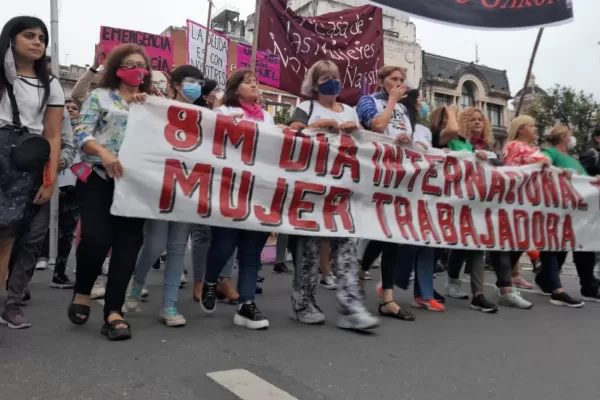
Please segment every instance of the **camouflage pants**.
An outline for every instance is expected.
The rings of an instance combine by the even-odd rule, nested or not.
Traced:
[[[358,266],[356,243],[352,238],[337,238],[330,240],[333,268],[336,274],[337,284],[336,294],[339,312],[343,314],[352,314],[364,309],[363,302],[358,283]],[[323,239],[311,237],[297,237],[295,268],[294,269],[292,303],[294,310],[299,311],[306,309],[310,303],[316,303],[316,293],[320,267],[319,262],[321,243]]]

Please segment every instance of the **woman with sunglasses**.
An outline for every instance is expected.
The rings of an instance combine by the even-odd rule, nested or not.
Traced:
[[[141,101],[151,88],[150,62],[142,47],[127,43],[112,50],[105,61],[105,70],[98,89],[94,90],[85,102],[74,130],[75,142],[80,150],[86,172],[79,175],[76,189],[81,211],[81,240],[77,250],[76,284],[73,299],[68,310],[68,316],[71,322],[77,325],[83,325],[89,320],[90,308],[90,293],[109,250],[112,249],[106,287],[102,333],[110,340],[124,340],[132,337],[130,325],[124,318],[122,311],[128,284],[134,270],[139,250],[143,240],[144,219],[115,216],[110,213],[114,189],[114,180],[120,178],[125,172],[118,158],[120,148],[126,134],[129,106],[131,102]]]

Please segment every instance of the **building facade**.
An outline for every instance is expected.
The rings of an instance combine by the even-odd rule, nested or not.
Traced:
[[[525,93],[523,97],[523,103],[519,113],[525,114],[529,108],[537,102],[542,96],[547,95],[547,92],[540,87],[536,83],[536,76],[532,73],[526,88],[525,89]],[[517,92],[512,102],[513,110],[517,110],[523,94],[523,88]],[[510,115],[513,116],[514,112]]]
[[[505,143],[511,115],[508,106],[508,100],[511,99],[508,77],[505,70],[500,70],[477,64],[458,60],[438,55],[423,52],[423,78],[421,87],[423,95],[433,108],[451,105],[456,105],[460,110],[470,107],[476,107],[482,110],[491,123],[496,141],[495,151],[499,151]]]

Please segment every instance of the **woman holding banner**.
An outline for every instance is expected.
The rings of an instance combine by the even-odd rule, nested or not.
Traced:
[[[192,225],[187,223],[147,219],[144,226],[144,240],[135,269],[131,291],[126,301],[126,308],[130,311],[139,311],[139,305],[146,278],[153,264],[160,256],[162,249],[166,248],[166,263],[164,273],[163,294],[162,305],[159,315],[160,320],[168,326],[173,327],[180,327],[186,325],[186,320],[178,311],[176,307],[186,251]],[[199,69],[191,65],[183,65],[176,68],[171,75],[171,86],[173,98],[178,101],[191,104],[201,98],[204,76]]]
[[[290,129],[312,128],[333,133],[347,133],[357,130],[360,126],[358,116],[352,108],[336,101],[341,91],[341,82],[338,68],[332,61],[317,61],[308,71],[301,87],[301,93],[311,99],[300,104],[295,110]],[[337,276],[337,290],[336,295],[341,315],[337,326],[344,329],[374,329],[380,322],[365,309],[359,288],[357,250],[355,241],[350,238],[334,238],[329,240],[334,265],[333,269]],[[316,294],[322,246],[321,237],[297,236],[296,241],[296,258],[293,278],[292,309],[292,317],[301,323],[312,324],[324,323],[325,317],[321,309],[316,302]]]
[[[466,263],[465,269],[469,271],[472,297],[471,308],[486,313],[495,313],[499,310],[496,305],[487,300],[484,295],[485,255],[483,251],[465,250],[453,250],[449,252],[448,263],[448,279],[444,287],[446,294],[450,297],[458,299],[468,299],[468,295],[461,288],[460,273],[462,266]],[[448,143],[448,149],[456,151],[466,151],[474,153],[479,160],[494,165],[501,165],[500,161],[495,158],[488,158],[488,153],[493,147],[494,139],[490,122],[479,109],[471,107],[464,110],[458,117],[459,127],[459,136]],[[491,262],[497,276],[497,286],[500,291],[500,304],[505,306],[526,309],[530,309],[533,305],[521,297],[519,293],[512,290],[511,275],[511,262],[510,253],[504,252],[491,252]]]
[[[575,174],[589,176],[586,170],[578,160],[569,154],[569,150],[575,148],[577,141],[569,129],[565,126],[555,126],[547,136],[546,139],[550,146],[541,151],[551,160],[553,166],[569,169]],[[581,290],[581,294],[584,300],[600,302],[599,283],[594,276],[595,256],[595,252],[573,251],[573,258],[580,280]],[[561,267],[564,263],[567,253],[560,253],[557,257]],[[600,176],[596,176],[597,181]]]
[[[206,273],[201,298],[201,306],[206,313],[213,313],[216,307],[218,279],[225,265],[236,251],[239,265],[238,285],[239,295],[239,305],[233,321],[235,325],[246,327],[250,329],[265,329],[269,327],[269,322],[256,305],[255,298],[258,275],[261,263],[261,253],[267,239],[267,233],[232,228],[212,226],[211,231],[212,239],[207,258]],[[215,112],[265,124],[274,125],[273,117],[256,104],[260,93],[257,78],[253,72],[247,69],[239,69],[232,73],[227,81],[221,107],[214,110]]]
[[[76,188],[81,212],[81,241],[77,250],[77,278],[73,299],[68,309],[68,316],[71,322],[77,325],[83,325],[89,320],[90,308],[90,293],[96,279],[101,272],[103,262],[112,245],[112,252],[106,288],[102,332],[110,340],[125,340],[132,337],[130,325],[123,317],[122,310],[128,284],[134,270],[139,250],[142,244],[144,219],[113,216],[110,212],[114,189],[114,180],[120,178],[124,172],[118,157],[120,148],[126,132],[129,106],[131,102],[139,101],[150,91],[151,85],[150,61],[142,48],[132,43],[114,48],[105,60],[105,70],[98,89],[94,90],[85,102],[74,130],[75,141],[81,152],[81,160]]]
[[[521,115],[511,121],[507,142],[503,151],[503,157],[504,165],[509,166],[517,166],[533,164],[541,164],[545,166],[552,165],[551,159],[534,145],[538,137],[535,121],[532,117],[525,115]],[[579,308],[584,305],[583,301],[574,299],[566,293],[562,287],[560,276],[560,267],[556,252],[550,252],[540,251],[541,269],[535,279],[536,283],[539,287],[542,294],[550,296],[550,303],[556,305],[565,306],[573,308]],[[519,252],[517,259],[523,253]],[[565,170],[569,175],[571,174]]]

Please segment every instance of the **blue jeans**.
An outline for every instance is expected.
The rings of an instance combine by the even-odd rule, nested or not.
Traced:
[[[540,254],[541,269],[536,277],[535,281],[543,290],[554,291],[562,288],[562,285],[560,277],[560,266],[557,257],[560,253],[542,251]]]
[[[433,291],[433,279],[435,256],[435,248],[422,246],[410,245],[402,245],[400,251],[401,257],[403,264],[398,271],[396,275],[396,285],[403,289],[407,289],[409,284],[410,272],[414,269],[415,273],[414,290],[414,298],[421,297],[425,300],[430,300],[434,298]]]
[[[192,226],[191,235],[191,243],[192,247],[191,252],[191,262],[193,269],[195,281],[203,281],[205,276],[207,257],[211,242],[211,227],[206,225],[201,225],[197,224]],[[233,270],[236,257],[236,253],[235,251],[222,269],[219,279],[231,279],[233,274]]]
[[[175,306],[177,302],[179,289],[181,282],[181,276],[184,266],[184,261],[191,225],[186,223],[164,221],[158,220],[146,220],[144,227],[144,241],[139,255],[134,274],[134,285],[139,287],[144,285],[148,273],[151,267],[162,252],[163,249],[167,248],[167,255],[164,273],[164,284],[162,305],[164,309]]]
[[[206,284],[213,284],[217,282],[224,267],[230,258],[235,257],[235,250],[238,249],[237,257],[239,265],[238,280],[238,291],[240,295],[239,303],[243,303],[254,300],[258,275],[261,264],[261,253],[266,242],[268,234],[263,232],[243,230],[232,228],[226,228],[213,226],[211,243],[207,258],[205,280]]]

